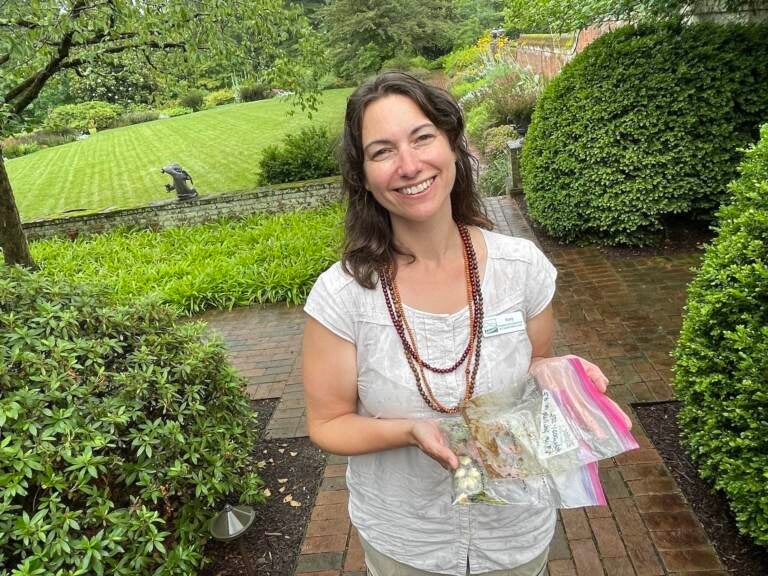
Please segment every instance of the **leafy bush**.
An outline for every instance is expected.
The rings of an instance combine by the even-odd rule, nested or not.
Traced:
[[[262,84],[251,84],[240,86],[238,93],[239,101],[242,102],[248,102],[262,100],[268,98],[270,94],[269,86]]]
[[[310,126],[297,133],[286,136],[281,145],[275,145],[267,147],[263,150],[259,164],[260,172],[259,183],[268,184],[299,181],[325,177],[338,174],[339,170],[338,162],[335,155],[335,146],[336,138],[332,137],[327,128],[319,126]]]
[[[456,49],[440,58],[443,68],[449,76],[454,76],[461,72],[478,67],[482,64],[485,53],[485,49],[478,44],[470,46]]]
[[[524,130],[529,125],[534,108],[542,89],[542,83],[540,77],[516,65],[505,75],[496,77],[489,83],[487,91],[484,97],[490,104],[490,114],[495,124],[513,124]]]
[[[157,231],[121,231],[90,237],[78,237],[74,242],[64,239],[53,239],[31,243],[32,254],[41,267],[40,276],[89,284],[98,283],[109,284],[116,301],[127,304],[149,295],[183,313],[190,314],[213,308],[227,309],[257,303],[281,302],[302,303],[318,275],[338,259],[343,215],[338,205],[319,210],[271,215],[255,215],[244,219]]]
[[[504,195],[507,190],[507,180],[511,174],[507,151],[507,141],[517,139],[519,136],[514,126],[504,125],[487,129],[482,138],[482,146],[483,156],[487,164],[485,168],[481,173],[478,184],[482,193],[487,196]]]
[[[160,116],[173,117],[189,114],[195,112],[192,108],[184,106],[174,106],[160,110]]]
[[[739,149],[756,140],[758,124],[768,117],[768,48],[768,25],[726,26],[702,24],[687,26],[651,26],[625,27],[601,37],[575,58],[548,84],[537,104],[523,153],[523,173],[529,212],[550,234],[567,241],[593,240],[611,244],[639,245],[653,241],[653,234],[664,227],[665,219],[680,213],[707,219],[721,201],[741,155]]]
[[[449,90],[456,99],[460,101],[460,103],[465,110],[472,106],[467,106],[467,98],[469,95],[477,92],[485,86],[485,81],[481,78],[479,79],[462,81],[451,85]]]
[[[490,112],[490,105],[486,102],[482,102],[471,109],[466,115],[466,131],[473,144],[478,145],[481,143],[483,134],[492,124]]]
[[[147,110],[143,111],[138,111],[128,112],[121,115],[114,122],[113,127],[120,127],[142,123],[156,120],[160,118],[160,113],[155,111]]]
[[[423,56],[419,55],[410,55],[400,53],[382,63],[381,70],[399,70],[407,72],[417,77],[425,77],[429,75],[430,70],[434,68],[433,64]]]
[[[195,112],[200,110],[204,107],[206,94],[204,91],[197,89],[193,89],[182,96],[179,100],[179,104],[183,107],[190,108]]]
[[[218,501],[234,490],[250,501],[261,501],[259,477],[247,468],[253,437],[253,417],[240,380],[228,365],[221,341],[202,342],[202,323],[175,324],[173,313],[158,304],[135,302],[116,308],[94,289],[56,282],[18,268],[0,268],[0,420],[0,477],[3,483],[0,504],[0,566],[5,574],[145,574],[186,575],[198,572],[208,521]]]
[[[10,159],[19,157],[39,151],[42,148],[35,142],[23,143],[11,138],[5,141],[2,145],[2,153],[3,157]]]
[[[675,390],[683,405],[679,419],[689,452],[698,463],[701,474],[727,495],[741,531],[750,535],[758,544],[768,545],[768,492],[766,488],[766,471],[768,467],[768,396],[765,387],[768,370],[768,217],[768,125],[764,125],[760,142],[749,151],[740,169],[741,175],[730,187],[733,197],[718,213],[719,225],[718,235],[706,251],[698,273],[689,287],[686,311],[681,334],[675,353]]]
[[[46,128],[53,131],[59,131],[69,129],[83,132],[90,129],[103,130],[109,128],[123,111],[122,107],[102,101],[92,101],[76,104],[63,105],[53,108],[49,113],[44,124]]]
[[[507,142],[519,138],[519,134],[513,125],[503,125],[501,126],[493,127],[486,130],[482,138],[482,149],[484,157],[488,159],[498,156],[506,156],[507,152]]]
[[[235,95],[232,89],[222,89],[212,92],[205,96],[205,105],[208,107],[213,107],[233,103],[235,100]]]
[[[478,185],[481,192],[486,196],[498,196],[506,194],[507,188],[507,180],[510,175],[510,169],[508,159],[504,156],[498,155],[491,158],[488,164],[482,172],[479,179]]]

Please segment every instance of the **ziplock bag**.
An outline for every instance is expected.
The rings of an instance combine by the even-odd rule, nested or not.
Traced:
[[[474,449],[490,479],[523,478],[575,469],[587,464],[611,457],[638,447],[617,407],[598,391],[586,374],[580,361],[573,356],[545,360],[537,364],[522,386],[512,386],[473,398],[465,403],[463,417],[467,424]]]
[[[555,495],[553,500],[552,489],[557,490],[558,485],[544,478],[493,480],[489,478],[480,459],[466,423],[462,417],[439,419],[437,424],[447,441],[449,446],[459,459],[459,467],[451,472],[451,499],[454,505],[481,504],[501,505],[512,504],[539,507],[550,507],[555,502],[560,502],[561,498]],[[569,477],[563,476],[561,484],[565,486],[580,486],[581,483]],[[583,492],[579,491],[576,497],[579,503],[573,506],[588,506],[592,503],[585,503]]]
[[[441,419],[437,421],[438,426],[446,439],[450,448],[458,457],[459,465],[457,469],[452,472],[452,502],[456,505],[465,505],[471,503],[508,504],[508,501],[498,497],[489,485],[489,481],[470,436],[468,427],[461,417]]]
[[[455,506],[481,503],[495,505],[525,505],[535,507],[573,508],[588,506],[605,506],[606,501],[598,475],[598,464],[595,462],[573,469],[538,477],[494,480],[488,477],[469,433],[469,429],[462,417],[438,420],[438,425],[459,460],[459,467],[452,472],[452,502]]]

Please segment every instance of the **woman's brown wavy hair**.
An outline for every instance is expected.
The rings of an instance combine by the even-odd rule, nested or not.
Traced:
[[[464,120],[459,106],[450,94],[444,90],[424,83],[408,74],[397,72],[385,72],[361,85],[348,99],[341,150],[341,168],[344,190],[347,197],[347,210],[345,224],[345,240],[342,261],[344,271],[352,275],[361,286],[372,289],[376,286],[376,270],[394,261],[395,254],[404,254],[395,246],[389,214],[365,188],[364,159],[362,140],[362,121],[366,106],[383,97],[395,94],[410,98],[436,127],[446,134],[456,158],[456,179],[450,195],[453,219],[457,222],[491,229],[493,225],[485,213],[475,182],[476,158],[470,153],[464,131]]]

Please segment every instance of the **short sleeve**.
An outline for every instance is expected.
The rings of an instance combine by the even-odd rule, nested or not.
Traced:
[[[344,300],[343,295],[345,283],[338,282],[341,271],[338,264],[330,268],[319,277],[311,290],[304,307],[304,311],[336,335],[354,344],[354,327],[353,318]]]
[[[525,291],[525,303],[526,317],[531,318],[542,312],[551,301],[555,292],[557,272],[555,268],[543,253],[535,244],[530,243],[530,251],[531,255],[528,274],[526,276],[524,291]]]

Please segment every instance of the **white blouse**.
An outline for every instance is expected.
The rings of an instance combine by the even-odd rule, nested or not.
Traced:
[[[465,576],[468,562],[472,574],[513,568],[534,559],[546,549],[554,533],[556,516],[554,507],[525,505],[495,506],[484,504],[452,506],[450,473],[414,446],[350,457],[347,472],[350,518],[364,540],[381,553],[420,570]],[[390,318],[379,285],[373,291],[362,287],[336,263],[319,277],[309,296],[304,310],[332,332],[356,345],[358,376],[358,414],[378,418],[438,418],[446,416],[432,411],[421,397]],[[517,312],[527,319],[539,314],[552,299],[555,289],[556,270],[533,242],[483,230],[488,255],[482,283],[486,327],[495,316]],[[531,344],[524,328],[515,331],[483,337],[475,394],[482,394],[516,381],[523,382],[531,360]],[[469,340],[468,308],[452,314],[436,314],[420,311],[404,305],[406,316],[415,334],[420,355],[432,365],[447,366],[454,362]],[[444,405],[454,406],[462,399],[465,386],[463,368],[448,374],[426,373],[432,390]],[[527,481],[526,489],[534,492],[547,490],[544,478]]]

